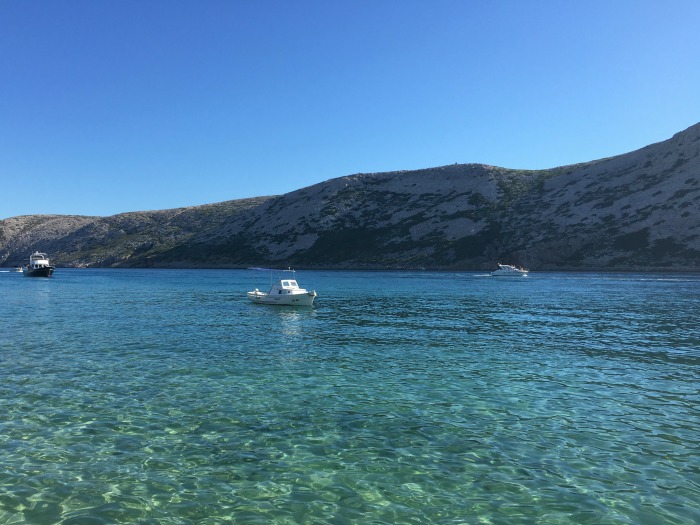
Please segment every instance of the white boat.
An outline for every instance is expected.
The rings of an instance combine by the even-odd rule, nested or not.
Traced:
[[[256,303],[286,306],[312,306],[313,302],[317,295],[316,291],[309,291],[299,287],[295,277],[295,271],[291,269],[281,271],[291,273],[291,277],[282,278],[272,284],[269,292],[262,292],[257,289],[246,293],[250,300]]]
[[[24,273],[25,276],[32,277],[49,277],[53,274],[55,267],[49,264],[49,260],[46,254],[37,251],[30,256],[30,257],[27,269]]]
[[[507,265],[498,263],[499,268],[491,273],[491,275],[496,276],[527,276],[528,270],[521,268],[516,267],[512,265]]]
[[[22,266],[19,266],[15,267],[11,270],[10,271],[14,273],[23,273],[23,268]]]

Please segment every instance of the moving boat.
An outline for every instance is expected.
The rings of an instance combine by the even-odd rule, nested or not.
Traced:
[[[313,302],[317,295],[316,291],[309,291],[299,287],[295,277],[295,271],[291,269],[281,271],[291,273],[291,277],[279,279],[275,283],[271,285],[269,292],[260,292],[257,288],[253,291],[247,292],[247,295],[250,300],[256,303],[289,306],[312,306]]]
[[[49,264],[49,260],[46,254],[37,251],[31,255],[29,260],[29,264],[26,271],[24,272],[25,276],[32,277],[49,277],[53,274],[55,267]]]
[[[13,268],[12,268],[11,272],[16,273],[22,273],[23,271],[23,267],[21,266],[17,266]]]
[[[522,268],[518,268],[512,265],[507,265],[498,263],[499,268],[491,273],[491,275],[496,276],[527,276],[528,270]]]

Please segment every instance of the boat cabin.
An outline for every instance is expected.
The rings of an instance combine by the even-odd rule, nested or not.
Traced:
[[[279,281],[273,285],[270,291],[270,295],[275,295],[292,294],[296,290],[300,289],[296,281],[296,280],[283,279]]]
[[[30,256],[30,266],[33,268],[45,268],[50,266],[47,255],[39,252],[36,252]]]

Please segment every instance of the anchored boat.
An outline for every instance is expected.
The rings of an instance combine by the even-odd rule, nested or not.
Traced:
[[[37,251],[30,256],[29,265],[23,275],[30,277],[49,277],[53,274],[55,267],[51,265],[46,254]]]
[[[253,291],[247,292],[247,297],[255,303],[286,306],[312,306],[314,300],[317,296],[316,291],[309,291],[303,288],[300,288],[295,278],[295,271],[291,269],[281,271],[286,273],[290,273],[291,277],[283,277],[272,284],[269,292],[261,292],[257,288]]]

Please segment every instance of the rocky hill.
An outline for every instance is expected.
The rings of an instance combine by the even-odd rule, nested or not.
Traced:
[[[615,157],[546,170],[528,171],[470,164],[409,171],[352,175],[334,179],[283,195],[161,211],[127,213],[108,217],[26,215],[0,221],[0,264],[8,266],[24,263],[32,250],[46,251],[57,266],[102,267],[238,267],[269,265],[314,268],[369,268],[492,269],[498,261],[524,265],[534,270],[579,270],[700,271],[700,123],[666,141]]]

